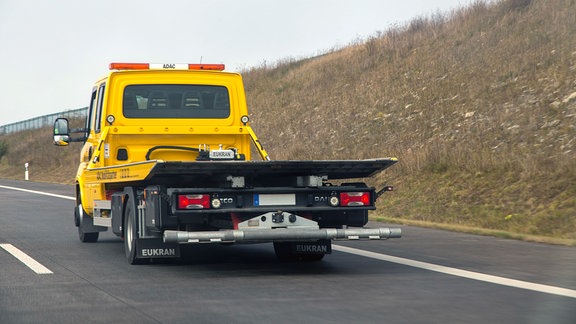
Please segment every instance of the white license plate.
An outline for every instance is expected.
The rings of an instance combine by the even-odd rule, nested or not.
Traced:
[[[295,194],[254,194],[254,206],[296,206],[296,199]]]
[[[234,159],[235,157],[235,152],[232,150],[211,150],[209,153],[210,160],[211,159]]]

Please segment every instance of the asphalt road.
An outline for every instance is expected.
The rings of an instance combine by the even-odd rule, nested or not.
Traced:
[[[0,323],[346,323],[576,323],[576,248],[522,242],[412,227],[403,227],[403,238],[387,241],[339,242],[334,245],[334,253],[315,263],[285,263],[277,261],[271,244],[226,246],[206,245],[188,247],[180,261],[132,266],[125,259],[122,241],[110,233],[102,233],[98,243],[80,243],[72,219],[73,199],[73,190],[71,186],[0,179]],[[32,259],[30,267],[9,252],[14,247]],[[30,189],[64,196],[50,196],[15,190],[6,187]]]

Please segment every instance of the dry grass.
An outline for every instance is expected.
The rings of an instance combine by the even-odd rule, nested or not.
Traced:
[[[395,27],[326,54],[302,60],[287,59],[270,66],[263,66],[243,72],[254,128],[273,159],[354,159],[393,156],[400,158],[400,163],[371,181],[373,185],[393,184],[398,190],[379,199],[379,216],[475,227],[576,240],[576,14],[576,0],[510,0],[498,2],[477,2],[449,13],[417,18],[405,25]],[[8,176],[29,159],[33,165],[48,165],[59,182],[72,182],[79,147],[52,148],[49,131],[44,131],[41,142],[34,135],[22,134],[15,138],[3,136],[10,144],[10,151],[0,166],[0,175]]]
[[[49,182],[70,184],[74,183],[74,179],[77,169],[78,162],[80,155],[81,143],[73,143],[69,146],[65,147],[58,147],[52,144],[52,128],[41,129],[24,131],[6,135],[0,135],[0,140],[8,144],[8,153],[0,159],[0,177],[24,180],[25,163],[29,163],[29,176],[31,180]],[[72,121],[73,127],[79,127],[79,121]]]
[[[375,184],[393,183],[398,190],[382,199],[379,213],[394,217],[506,230],[528,234],[540,234],[576,239],[576,98],[569,97],[576,92],[576,28],[576,1],[515,0],[492,3],[480,1],[450,13],[418,18],[403,26],[398,26],[345,48],[302,61],[287,60],[271,67],[261,67],[244,74],[255,128],[274,159],[335,159],[395,156],[402,162],[376,179]]]

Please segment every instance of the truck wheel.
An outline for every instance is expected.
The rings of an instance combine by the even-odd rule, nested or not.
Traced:
[[[75,224],[77,224],[78,228],[78,232],[80,241],[86,243],[90,243],[97,242],[97,241],[99,237],[99,232],[85,232],[83,228],[83,222],[87,221],[87,219],[84,214],[84,211],[81,203],[75,209]]]
[[[81,208],[81,205],[76,205],[74,209],[74,223],[76,227],[79,227],[80,225],[80,217],[79,208]]]
[[[126,205],[124,215],[124,240],[125,252],[127,259],[130,264],[138,264],[142,262],[142,260],[137,258],[137,252],[138,224],[134,204],[130,198],[129,198]]]
[[[325,254],[300,254],[294,253],[292,248],[293,244],[292,242],[274,242],[274,247],[275,253],[278,259],[282,261],[304,261],[309,262],[322,260]]]

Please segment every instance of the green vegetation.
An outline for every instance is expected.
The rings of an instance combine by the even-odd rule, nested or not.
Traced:
[[[2,157],[6,155],[8,152],[8,144],[5,140],[1,140],[0,143],[0,162],[2,158]]]
[[[254,129],[273,159],[352,159],[396,156],[401,162],[370,181],[375,186],[394,185],[397,190],[378,199],[379,209],[373,217],[399,222],[448,225],[458,229],[481,228],[490,235],[523,238],[538,236],[576,241],[576,15],[576,0],[510,0],[497,2],[479,1],[449,13],[421,17],[340,49],[335,49],[319,56],[300,60],[287,59],[270,66],[261,66],[243,72]],[[53,178],[43,178],[37,169],[31,168],[31,180],[72,182],[79,150],[78,143],[66,148],[52,148],[50,130],[39,133],[0,136],[0,140],[11,143],[10,150],[0,166],[0,175],[9,176],[25,162],[48,167]]]

